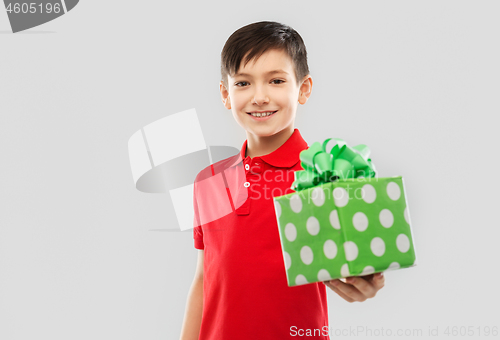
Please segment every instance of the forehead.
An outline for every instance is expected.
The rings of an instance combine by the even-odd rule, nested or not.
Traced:
[[[237,76],[242,73],[250,75],[263,75],[271,71],[282,70],[286,72],[291,75],[293,71],[293,64],[292,60],[289,55],[285,52],[281,50],[272,49],[265,52],[257,59],[251,59],[245,66],[243,61],[245,60],[247,53],[244,58],[243,57],[238,72],[234,75]]]

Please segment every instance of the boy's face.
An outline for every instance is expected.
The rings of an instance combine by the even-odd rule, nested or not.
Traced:
[[[260,137],[272,136],[284,130],[293,131],[296,112],[298,102],[304,104],[309,96],[312,85],[312,79],[308,74],[298,86],[295,77],[292,59],[283,51],[273,49],[265,52],[259,59],[250,61],[244,68],[242,62],[240,68],[236,74],[228,77],[228,86],[227,90],[221,81],[220,89],[225,108],[231,109],[235,119],[246,131]],[[265,118],[254,117],[248,113],[256,111],[277,111],[273,114]],[[268,73],[276,70],[285,71],[278,73]]]

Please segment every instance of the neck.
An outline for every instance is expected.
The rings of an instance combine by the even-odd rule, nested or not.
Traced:
[[[269,154],[277,149],[285,143],[290,137],[294,133],[294,128],[295,127],[291,126],[286,128],[278,133],[271,136],[258,136],[251,133],[247,132],[247,145],[245,157],[249,156],[251,158],[258,157]]]

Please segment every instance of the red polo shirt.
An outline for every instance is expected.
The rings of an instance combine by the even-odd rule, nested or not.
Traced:
[[[199,173],[194,184],[194,248],[204,249],[203,312],[199,340],[216,340],[297,339],[309,329],[314,336],[303,336],[308,339],[328,339],[328,317],[326,288],[322,282],[292,287],[288,287],[278,228],[272,197],[294,192],[290,187],[294,179],[293,171],[302,170],[298,153],[309,147],[296,127],[290,138],[276,150],[269,154],[255,158],[245,157],[247,140],[243,144],[239,154],[216,163],[206,168]]]

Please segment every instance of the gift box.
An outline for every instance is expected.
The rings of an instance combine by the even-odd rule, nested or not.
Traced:
[[[417,264],[403,177],[397,176],[380,178],[376,177],[375,167],[368,157],[370,152],[367,146],[362,144],[351,148],[340,138],[329,138],[321,144],[317,142],[299,154],[304,170],[295,172],[295,180],[292,185],[293,193],[273,198],[275,209],[288,285],[293,286],[351,276],[361,276],[389,270],[411,267]],[[337,143],[328,151],[328,144]]]

